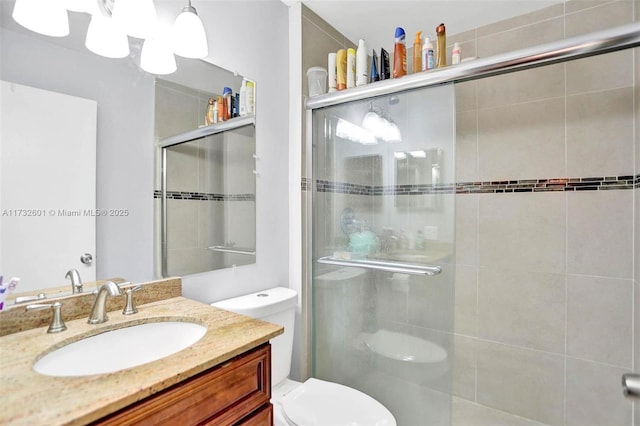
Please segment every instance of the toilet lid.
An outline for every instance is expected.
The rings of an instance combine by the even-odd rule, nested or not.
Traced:
[[[306,426],[396,426],[395,418],[383,405],[371,397],[359,391],[339,384],[312,378],[284,396],[282,400],[283,413],[289,422],[295,425]]]

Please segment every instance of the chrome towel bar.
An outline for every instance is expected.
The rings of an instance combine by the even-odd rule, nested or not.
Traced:
[[[352,267],[356,267],[397,273],[401,273],[415,275],[424,275],[431,276],[440,274],[443,269],[439,266],[431,266],[419,265],[396,262],[381,261],[366,259],[342,259],[331,256],[328,256],[317,259],[317,263],[324,264]]]
[[[206,248],[209,250],[236,254],[249,255],[255,255],[255,249],[249,248],[244,248],[229,246],[211,246]]]

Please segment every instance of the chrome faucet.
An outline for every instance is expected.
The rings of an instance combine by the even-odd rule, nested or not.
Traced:
[[[65,278],[69,278],[71,280],[72,292],[74,294],[78,293],[82,293],[83,289],[83,287],[79,273],[76,269],[71,269],[66,273]]]
[[[87,322],[90,324],[98,324],[106,322],[108,319],[106,312],[106,301],[107,295],[115,296],[122,295],[120,287],[112,281],[108,281],[101,285],[97,293],[97,294]]]

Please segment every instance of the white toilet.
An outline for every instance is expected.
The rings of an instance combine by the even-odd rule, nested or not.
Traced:
[[[274,406],[274,422],[276,426],[395,426],[396,422],[392,414],[381,404],[371,397],[359,391],[339,384],[312,378],[302,383],[286,379],[290,372],[297,293],[292,289],[280,287],[270,289],[211,304],[216,307],[284,326],[284,334],[271,340],[272,350],[272,402]]]

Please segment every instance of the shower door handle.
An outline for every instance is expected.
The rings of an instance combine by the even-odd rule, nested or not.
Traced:
[[[624,395],[629,397],[640,398],[640,375],[636,374],[624,374],[622,377],[622,381],[623,391]]]
[[[410,264],[395,262],[391,262],[361,259],[352,259],[348,260],[336,258],[332,256],[327,256],[318,259],[317,262],[323,264],[327,264],[339,266],[356,267],[397,273],[401,273],[415,275],[424,275],[431,276],[439,274],[443,271],[440,266],[430,266]]]

